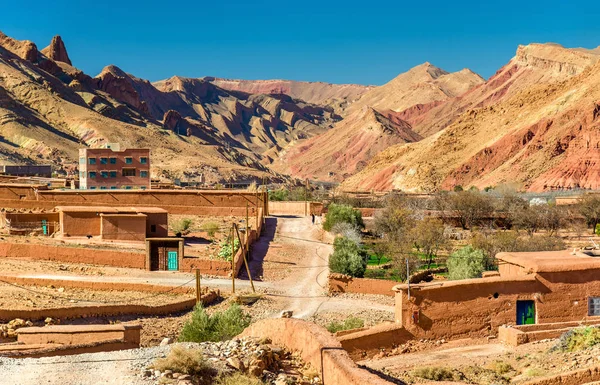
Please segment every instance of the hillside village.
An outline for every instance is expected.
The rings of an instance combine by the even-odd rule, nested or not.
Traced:
[[[600,382],[600,216],[598,128],[600,112],[597,90],[599,49],[570,49],[554,44],[519,45],[515,57],[487,80],[467,68],[451,73],[424,62],[381,86],[284,81],[178,77],[150,83],[111,65],[93,77],[76,68],[60,35],[41,51],[33,42],[0,36],[0,383],[19,385],[49,384],[230,385],[468,384],[495,385],[593,384]]]

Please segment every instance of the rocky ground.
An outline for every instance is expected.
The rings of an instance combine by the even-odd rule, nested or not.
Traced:
[[[35,385],[43,383],[48,385],[79,384],[108,384],[149,385],[162,384],[189,385],[197,383],[197,379],[192,376],[166,369],[156,370],[153,366],[157,359],[167,357],[174,346],[186,349],[201,349],[205,359],[217,375],[227,375],[237,372],[245,373],[261,379],[264,383],[281,385],[294,384],[321,384],[316,370],[302,361],[300,357],[272,344],[269,340],[259,340],[247,338],[223,342],[211,343],[182,343],[106,353],[96,353],[59,357],[14,359],[0,358],[0,376],[6,384],[17,385]]]

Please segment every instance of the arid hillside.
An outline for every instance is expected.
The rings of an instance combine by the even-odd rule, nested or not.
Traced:
[[[415,131],[428,136],[420,142],[393,146],[379,154],[362,171],[344,181],[343,188],[388,190],[395,188],[414,191],[429,191],[442,188],[451,188],[457,185],[483,187],[496,185],[505,182],[518,182],[524,188],[537,191],[554,188],[600,188],[600,80],[600,50],[567,49],[555,44],[532,44],[519,47],[516,56],[484,84],[474,88],[463,95],[441,103],[435,103],[400,112],[400,117],[411,123]]]
[[[291,141],[320,133],[341,119],[330,109],[295,100],[286,95],[261,95],[227,91],[207,81],[172,78],[162,83],[159,89],[147,81],[126,73],[115,66],[107,66],[95,77],[89,76],[73,66],[61,37],[55,37],[49,46],[39,51],[34,43],[27,41],[17,41],[0,33],[0,155],[3,163],[51,163],[64,172],[72,171],[76,165],[78,148],[84,146],[97,147],[108,142],[120,142],[126,147],[152,147],[152,175],[157,176],[179,177],[203,173],[211,183],[262,175],[282,179],[261,164],[262,153],[274,147],[284,146]]]
[[[335,106],[342,110],[365,93],[375,87],[353,84],[333,84],[321,82],[308,82],[284,80],[250,80],[228,79],[209,77],[203,79],[209,81],[221,88],[233,91],[241,91],[252,94],[285,94],[290,96],[295,99],[299,99],[312,104]]]
[[[383,150],[390,146],[401,143],[409,143],[418,141],[422,138],[411,129],[411,125],[397,117],[397,113],[391,111],[381,113],[370,107],[365,106],[349,115],[330,130],[320,135],[292,146],[289,151],[283,151],[272,168],[292,175],[296,177],[340,182],[364,168],[369,160]]]

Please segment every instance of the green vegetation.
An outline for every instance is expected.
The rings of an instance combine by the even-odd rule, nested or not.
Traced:
[[[362,319],[355,317],[350,317],[341,322],[337,322],[333,321],[326,326],[327,330],[332,333],[337,333],[335,332],[349,330],[364,327],[364,322]]]
[[[600,328],[591,326],[585,326],[587,327],[576,328],[562,334],[555,346],[550,350],[555,351],[572,352],[590,348],[600,344]]]
[[[452,370],[447,368],[439,367],[426,367],[417,369],[412,372],[412,376],[423,378],[428,380],[437,381],[460,381],[463,377],[458,373],[456,373]]]
[[[268,195],[270,201],[285,201],[289,200],[289,192],[287,189],[281,188],[281,189],[269,191]]]
[[[448,273],[448,278],[451,280],[457,280],[481,277],[482,273],[485,269],[485,264],[486,258],[482,250],[476,249],[469,245],[451,254],[447,261]]]
[[[356,277],[363,277],[366,269],[368,256],[364,248],[353,240],[345,237],[337,237],[334,242],[334,250],[329,259],[329,267],[331,272],[344,274]]]
[[[170,370],[175,373],[180,373],[203,377],[211,377],[214,373],[214,371],[204,358],[202,350],[185,348],[180,346],[173,346],[168,356],[157,360],[153,363],[152,368],[163,372],[166,370]]]
[[[240,241],[236,238],[234,241],[234,247],[235,251],[233,252],[232,253],[232,248],[231,241],[227,240],[222,243],[221,244],[221,248],[218,254],[218,257],[225,260],[230,261],[231,261],[234,254],[239,249],[240,245]]]
[[[250,316],[246,315],[237,304],[233,304],[226,310],[209,315],[201,305],[197,305],[194,309],[191,320],[185,324],[179,337],[179,342],[187,342],[224,341],[230,339],[239,334],[250,324]]]
[[[193,223],[192,219],[186,218],[185,218],[175,222],[172,226],[172,228],[175,233],[180,233],[184,234],[189,233],[189,231]]]
[[[369,255],[368,264],[370,266],[375,266],[383,264],[385,264],[391,261],[392,260],[388,258],[384,255],[380,253],[376,253]]]
[[[364,227],[364,223],[362,217],[361,212],[352,208],[352,206],[346,205],[331,204],[328,208],[328,211],[325,218],[325,222],[323,223],[323,227],[326,231],[330,231],[333,227],[335,225],[339,223],[348,223],[355,227],[360,229]]]
[[[295,187],[288,189],[283,187],[276,190],[272,190],[268,192],[269,200],[272,201],[298,201],[313,200],[312,192],[304,187]]]
[[[600,224],[597,224],[596,227],[595,231],[596,235],[599,235],[600,237]]]
[[[495,361],[489,364],[489,369],[493,371],[497,374],[499,375],[503,375],[512,371],[514,371],[514,369],[509,363],[502,361]]]
[[[220,228],[219,224],[215,222],[206,222],[202,224],[201,229],[202,231],[206,231],[209,237],[213,238],[218,231],[219,233]]]

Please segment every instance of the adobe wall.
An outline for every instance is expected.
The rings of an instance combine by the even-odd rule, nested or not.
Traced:
[[[414,335],[409,332],[400,325],[392,323],[384,323],[371,328],[339,336],[338,339],[343,347],[348,353],[352,359],[356,361],[372,357],[381,352],[381,348],[390,348],[404,343],[414,338]]]
[[[540,378],[526,382],[522,385],[554,385],[558,384],[563,385],[578,385],[596,383],[596,381],[600,381],[600,365],[595,367],[587,368],[551,376]]]
[[[347,275],[331,273],[328,277],[328,289],[330,294],[337,293],[350,293],[373,294],[392,296],[395,294],[392,289],[398,282],[387,280],[363,278],[355,278]]]
[[[306,216],[313,214],[316,215],[321,215],[323,208],[323,204],[319,202],[308,202],[308,204],[304,201],[269,201],[268,210],[269,208],[269,215],[283,215]]]
[[[11,186],[1,185],[0,190],[0,207],[13,208],[37,208],[52,209],[57,206],[72,206],[76,205],[89,206],[116,206],[159,207],[165,209],[171,214],[205,215],[210,216],[245,215],[247,205],[252,209],[267,207],[266,193],[256,193],[240,190],[134,190],[47,190],[35,189],[35,186]]]
[[[64,237],[84,237],[88,235],[97,236],[101,235],[101,219],[97,212],[60,212],[60,219],[61,235]]]
[[[102,249],[63,246],[48,244],[14,243],[0,241],[0,257],[19,258],[26,258],[36,260],[46,260],[63,262],[113,266],[143,269],[145,268],[145,254],[143,250],[135,251],[118,251]]]
[[[41,223],[44,219],[48,222],[59,222],[59,212],[33,213],[20,213],[16,212],[14,213],[4,212],[1,217],[8,219],[13,227],[15,224],[24,223],[28,223],[37,222]]]
[[[121,340],[130,342],[139,346],[140,338],[141,325],[116,324],[114,325],[57,325],[41,327],[32,327],[22,328],[17,330],[17,342],[24,344],[60,344],[64,345],[87,344],[104,341],[117,340]]]
[[[329,385],[387,385],[391,383],[363,369],[359,368],[343,348],[339,341],[323,328],[313,323],[298,319],[268,319],[259,321],[249,326],[241,335],[262,338],[270,338],[274,344],[285,346],[288,350],[299,352],[303,360],[310,363],[319,373],[323,383]]]
[[[168,237],[168,213],[144,213],[146,216],[146,235],[149,237]],[[152,231],[152,226],[155,226],[155,232]]]
[[[396,293],[396,320],[417,338],[448,338],[485,336],[495,334],[501,324],[514,325],[516,321],[516,300],[533,300],[535,304],[536,320],[537,324],[593,319],[598,317],[588,317],[587,300],[589,296],[600,296],[600,270],[589,270],[580,272],[543,273],[518,277],[507,278],[497,277],[411,286],[411,299],[408,299],[406,285],[398,286],[402,289]],[[418,322],[413,321],[414,312],[418,312]]]
[[[104,240],[139,241],[141,242],[145,240],[146,236],[146,215],[125,215],[119,214],[115,215],[105,214],[101,214],[101,238]]]

